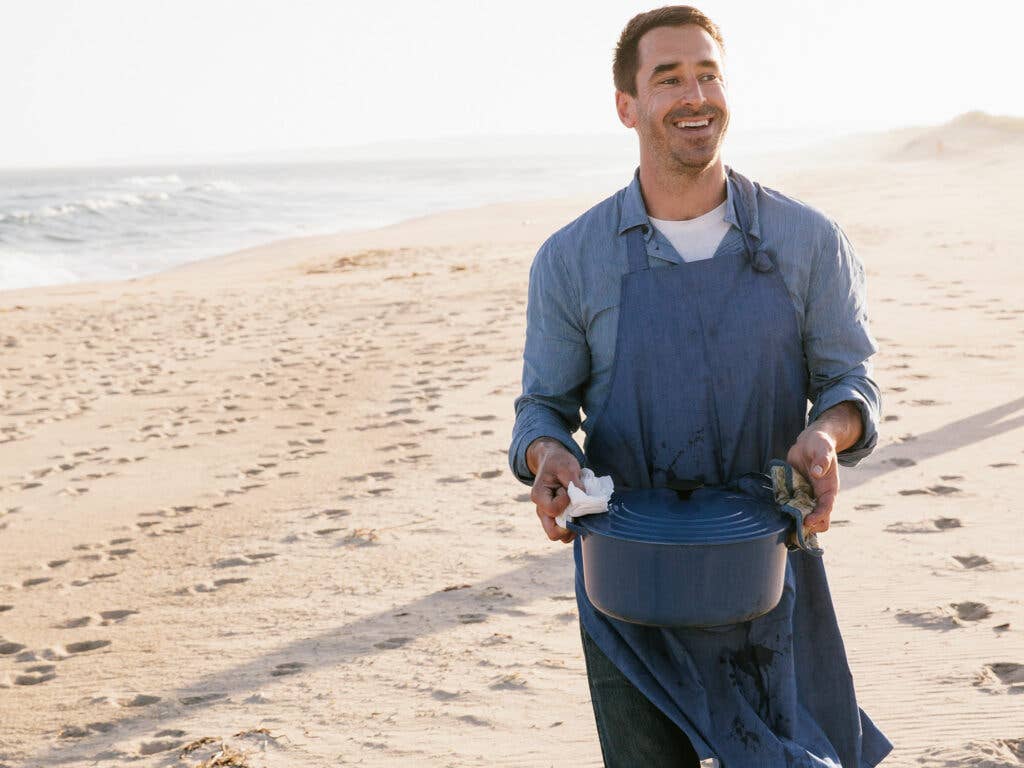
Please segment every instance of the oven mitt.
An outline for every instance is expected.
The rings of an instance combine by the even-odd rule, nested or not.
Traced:
[[[805,530],[803,521],[815,508],[815,499],[812,487],[807,479],[786,462],[774,458],[768,465],[766,472],[771,480],[774,492],[775,501],[795,522],[795,530],[790,533],[787,542],[789,550],[801,549],[820,558],[824,551],[819,547],[816,533],[812,533]]]
[[[611,476],[596,477],[594,472],[588,468],[584,468],[579,475],[584,488],[580,489],[571,481],[568,488],[570,503],[566,509],[555,518],[556,522],[560,527],[565,528],[566,518],[570,520],[589,514],[606,512],[609,501],[614,490],[614,484]]]

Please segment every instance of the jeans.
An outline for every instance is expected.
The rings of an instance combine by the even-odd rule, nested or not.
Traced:
[[[700,768],[698,757],[685,733],[639,691],[618,669],[597,646],[581,625],[582,641],[592,702],[605,768]]]

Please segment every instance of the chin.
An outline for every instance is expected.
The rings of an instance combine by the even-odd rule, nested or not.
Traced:
[[[718,147],[707,153],[700,153],[674,154],[672,156],[674,163],[680,171],[692,174],[703,172],[715,164],[719,157]]]

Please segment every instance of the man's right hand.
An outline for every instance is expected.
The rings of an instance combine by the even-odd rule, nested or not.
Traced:
[[[533,441],[527,449],[526,457],[528,468],[536,475],[530,498],[536,505],[536,511],[545,532],[550,540],[570,543],[576,534],[561,527],[555,522],[555,518],[569,506],[568,486],[571,481],[579,488],[583,487],[580,477],[580,465],[575,456],[558,441],[552,438],[541,437]]]

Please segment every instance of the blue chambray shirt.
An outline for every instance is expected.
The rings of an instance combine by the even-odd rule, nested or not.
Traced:
[[[530,268],[522,393],[514,402],[516,418],[509,450],[510,467],[517,478],[528,486],[535,481],[526,464],[525,451],[537,437],[547,436],[561,441],[585,467],[585,456],[571,436],[580,426],[589,436],[589,420],[579,415],[597,414],[610,389],[616,339],[621,278],[628,270],[625,231],[639,224],[648,224],[645,237],[649,266],[686,265],[669,241],[650,224],[641,193],[638,169],[631,183],[546,239]],[[878,349],[869,331],[864,268],[840,227],[821,212],[773,190],[762,188],[757,211],[761,243],[772,251],[796,313],[809,375],[810,421],[839,402],[850,401],[859,408],[864,428],[860,441],[838,455],[841,465],[854,466],[875,448],[880,411],[880,392],[872,377],[870,358]],[[727,185],[726,221],[737,227],[732,187]]]

